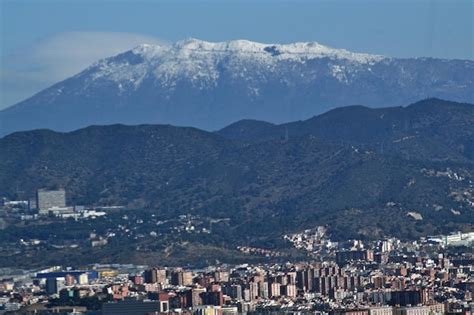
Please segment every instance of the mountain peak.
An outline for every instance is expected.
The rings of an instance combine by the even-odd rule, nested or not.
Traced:
[[[152,123],[166,123],[216,130],[236,120],[247,119],[267,120],[274,123],[305,119],[333,108],[351,103],[356,104],[396,106],[428,97],[436,97],[474,103],[472,92],[474,62],[470,61],[430,59],[399,59],[367,54],[354,53],[347,50],[328,47],[315,42],[302,42],[287,44],[268,44],[242,40],[211,42],[190,38],[175,43],[143,44],[121,54],[99,61],[80,73],[49,88],[26,100],[0,112],[0,136],[18,130],[47,127],[57,130],[68,130],[93,124],[125,123],[129,124]]]
[[[189,38],[170,44],[143,44],[116,56],[102,60],[90,67],[78,76],[89,76],[87,82],[96,82],[100,79],[115,83],[121,95],[130,90],[137,90],[147,78],[153,78],[157,84],[173,91],[182,79],[189,80],[192,86],[202,90],[214,88],[222,74],[223,66],[235,78],[247,77],[249,82],[262,79],[268,80],[269,71],[273,73],[281,71],[286,63],[290,62],[302,67],[309,60],[326,58],[335,62],[349,62],[355,65],[369,65],[381,60],[382,56],[355,53],[342,49],[334,49],[315,42],[300,42],[289,44],[265,44],[241,39],[222,42],[209,42],[193,38]],[[330,74],[340,80],[346,80],[344,67],[332,66]],[[258,89],[250,83],[247,92],[254,96],[260,95]],[[250,68],[256,70],[253,74],[249,72]]]
[[[162,53],[170,54],[171,53],[187,56],[194,55],[213,55],[218,58],[223,55],[230,54],[234,54],[245,55],[262,60],[268,60],[305,59],[322,58],[347,59],[363,63],[373,62],[383,59],[384,56],[350,52],[344,49],[338,49],[325,46],[317,42],[298,42],[287,44],[267,44],[240,39],[221,42],[211,42],[193,38],[189,38],[184,40],[178,41],[170,45],[153,45],[145,44],[137,46],[132,51],[133,53],[148,57],[158,57]]]

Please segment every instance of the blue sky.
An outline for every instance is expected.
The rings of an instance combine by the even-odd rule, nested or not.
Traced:
[[[269,43],[286,43],[298,41],[315,41],[329,46],[361,52],[373,53],[396,57],[417,57],[422,56],[447,58],[474,59],[474,1],[441,0],[377,1],[338,0],[316,1],[178,1],[157,1],[123,0],[119,1],[31,0],[0,0],[0,55],[1,59],[0,88],[0,109],[24,99],[56,82],[73,75],[96,60],[126,50],[144,42],[152,43],[169,42],[191,37],[212,41],[222,41],[234,39],[245,39]]]

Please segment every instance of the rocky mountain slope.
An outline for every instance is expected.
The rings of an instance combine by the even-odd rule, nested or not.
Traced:
[[[240,119],[255,119],[278,123],[304,119],[337,107],[352,104],[362,104],[373,107],[404,105],[429,96],[474,103],[474,61],[424,58],[400,59],[352,52],[327,47],[314,42],[283,45],[263,44],[242,40],[218,43],[190,39],[170,45],[142,45],[121,54],[97,62],[82,72],[47,89],[22,102],[0,112],[0,135],[5,135],[15,131],[47,128],[59,131],[68,131],[95,124],[101,125],[118,123],[131,124],[155,123],[197,127],[208,130],[216,130]]]

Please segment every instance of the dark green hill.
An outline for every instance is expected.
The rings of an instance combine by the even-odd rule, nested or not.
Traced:
[[[338,108],[305,121],[300,121],[279,125],[263,124],[259,122],[253,122],[253,128],[247,127],[252,124],[248,121],[237,122],[219,131],[218,134],[230,139],[251,142],[258,142],[273,139],[280,139],[310,135],[325,143],[352,144],[366,147],[384,154],[389,153],[402,156],[407,159],[434,160],[442,160],[446,159],[464,161],[474,159],[474,107],[470,104],[465,104],[435,99],[427,99],[405,107],[383,108],[374,109],[361,106],[353,106]]]
[[[282,233],[326,223],[335,237],[376,237],[388,235],[410,238],[433,233],[472,228],[474,213],[469,197],[473,195],[473,138],[474,106],[431,99],[403,108],[372,109],[356,106],[338,109],[306,121],[277,126],[261,122],[246,121],[235,124],[217,133],[205,132],[197,129],[155,125],[90,127],[69,133],[58,133],[44,130],[16,133],[0,139],[0,194],[12,198],[32,196],[37,188],[66,187],[69,203],[104,205],[125,204],[132,208],[147,209],[162,215],[172,216],[189,213],[231,219],[231,228],[228,232],[237,242],[249,236],[262,239],[279,238]],[[418,212],[424,219],[416,221],[408,212]]]

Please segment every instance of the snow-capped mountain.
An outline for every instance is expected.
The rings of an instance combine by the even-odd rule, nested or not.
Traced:
[[[332,108],[345,105],[362,104],[375,107],[401,105],[429,97],[443,98],[457,101],[474,102],[474,61],[425,58],[399,59],[335,49],[313,42],[282,45],[257,43],[244,40],[214,43],[190,39],[167,45],[141,45],[121,54],[99,61],[75,76],[58,83],[26,100],[0,112],[0,136],[19,130],[43,128],[65,131],[93,124],[123,123],[128,124],[151,123],[161,123],[192,126],[211,130],[219,128],[238,120],[248,118],[277,122],[282,122],[307,118]]]

